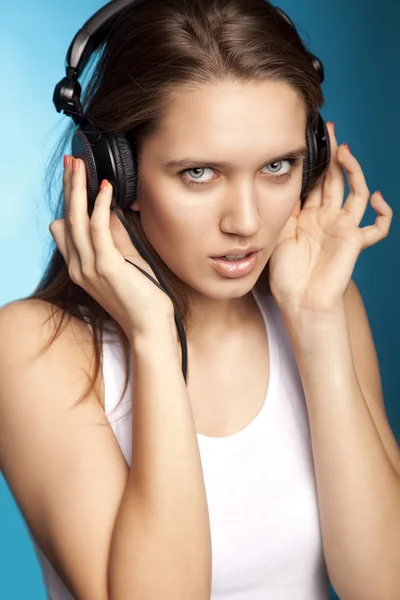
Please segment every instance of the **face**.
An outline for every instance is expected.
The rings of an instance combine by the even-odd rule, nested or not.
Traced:
[[[143,228],[149,241],[167,265],[186,285],[190,297],[226,300],[245,296],[255,284],[265,266],[284,227],[300,199],[305,144],[306,112],[304,102],[294,89],[286,84],[273,82],[226,82],[210,84],[185,92],[170,103],[158,130],[145,140],[138,162],[140,186],[138,198],[130,207],[139,211]],[[255,268],[248,274],[234,279],[217,272],[213,267],[212,257],[224,255],[234,246],[244,249],[251,245],[260,248]],[[186,160],[187,165],[175,166],[168,163]],[[289,160],[294,150],[299,156],[297,162]]]

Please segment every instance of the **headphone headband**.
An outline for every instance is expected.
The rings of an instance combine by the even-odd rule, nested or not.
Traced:
[[[84,124],[89,120],[84,113],[80,102],[81,88],[78,80],[92,55],[101,45],[105,41],[107,32],[113,20],[128,6],[134,3],[138,4],[144,0],[111,0],[88,19],[74,37],[67,52],[66,59],[66,76],[55,87],[52,99],[58,113],[63,110],[65,115],[71,116],[76,124]],[[308,52],[314,68],[319,75],[320,83],[324,82],[324,69],[321,61],[312,53]],[[274,8],[289,25],[297,32],[295,25],[288,15],[281,9],[275,6]]]
[[[68,50],[66,58],[66,67],[71,68],[75,71],[76,77],[80,77],[87,63],[91,56],[105,40],[106,33],[115,17],[127,6],[134,3],[138,3],[142,0],[112,0],[90,17],[78,32],[73,39]]]
[[[307,51],[307,52],[311,59],[314,70],[317,72],[320,80],[321,85],[324,81],[324,68],[322,63],[318,57],[311,52]],[[294,23],[291,19],[281,8],[275,7],[275,9],[282,17],[297,33],[297,29]]]
[[[53,102],[58,113],[63,111],[65,115],[71,116],[76,124],[85,124],[89,120],[84,113],[80,100],[81,88],[78,80],[92,55],[106,39],[106,35],[112,22],[128,5],[141,2],[143,0],[112,0],[89,18],[73,38],[66,55],[66,76],[54,87]]]

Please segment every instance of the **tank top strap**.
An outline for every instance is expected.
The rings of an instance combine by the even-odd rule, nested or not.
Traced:
[[[104,411],[110,423],[114,423],[131,412],[132,392],[132,373],[133,369],[132,358],[132,353],[129,363],[129,376],[127,388],[123,396],[122,395],[125,379],[125,365],[122,345],[117,335],[114,327],[108,327],[102,333],[100,358],[103,375],[104,391]],[[88,327],[93,335],[93,329],[90,323],[84,306],[79,306],[83,317]]]

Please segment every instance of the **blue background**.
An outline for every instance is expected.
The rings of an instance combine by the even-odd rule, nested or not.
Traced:
[[[363,167],[371,193],[379,188],[395,212],[389,237],[361,254],[353,275],[365,302],[378,353],[386,408],[390,425],[399,443],[400,437],[400,410],[397,374],[399,356],[397,344],[400,337],[399,302],[400,232],[398,188],[399,168],[395,136],[400,134],[398,115],[400,83],[398,63],[400,54],[396,40],[400,18],[400,4],[394,0],[382,0],[378,3],[371,0],[283,0],[279,4],[293,19],[307,45],[324,63],[326,104],[322,111],[324,118],[335,122],[338,142],[347,142]],[[2,142],[1,150],[0,237],[0,270],[1,276],[0,305],[26,295],[36,286],[45,265],[51,217],[44,202],[45,164],[68,119],[56,113],[52,103],[54,86],[64,75],[64,62],[67,49],[75,33],[90,16],[105,3],[98,0],[71,0],[67,3],[38,0],[25,2],[1,4],[0,12],[0,53],[2,64],[2,92],[0,99]],[[46,594],[38,563],[23,520],[2,476],[0,476],[0,597],[9,600],[45,600]],[[372,225],[376,214],[369,206],[360,226]],[[332,590],[330,598],[337,598]],[[60,187],[62,173],[60,164]]]

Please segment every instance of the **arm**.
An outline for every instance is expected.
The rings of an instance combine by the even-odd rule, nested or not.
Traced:
[[[91,334],[86,324],[72,318],[51,346],[44,352],[44,348],[54,330],[48,303],[35,300],[25,300],[11,303],[0,309],[0,464],[0,469],[29,529],[64,584],[76,600],[107,600],[107,568],[111,537],[120,502],[126,486],[129,468],[94,390],[89,395],[84,402],[76,403],[86,390],[94,356]],[[54,317],[58,323],[59,310]]]
[[[345,311],[330,321],[316,319],[295,323],[284,317],[285,323],[292,342],[305,394],[309,418],[324,549],[329,575],[335,589],[343,600],[394,600],[400,595],[400,579],[398,575],[400,560],[400,479],[389,459],[363,396],[355,371]]]
[[[174,348],[169,345],[169,338],[160,338],[148,353],[146,338],[139,344],[135,389],[136,403],[132,414],[136,419],[132,466],[130,471],[94,390],[82,403],[75,403],[86,389],[93,364],[94,351],[90,332],[86,324],[72,318],[46,352],[41,352],[54,330],[48,304],[41,301],[18,301],[0,309],[0,428],[0,469],[31,532],[75,600],[145,600],[177,598],[183,589],[182,597],[208,600],[211,573],[208,525],[194,430],[183,378],[178,360],[176,338]],[[146,453],[146,447],[153,446],[152,454]]]
[[[192,413],[178,355],[176,338],[171,329],[161,330],[147,336],[133,337],[134,377],[132,411],[132,462],[127,484],[118,513],[113,535],[109,564],[109,600],[131,600],[136,597],[145,600],[188,598],[195,600],[209,600],[211,588],[211,543],[207,504],[201,464]]]

